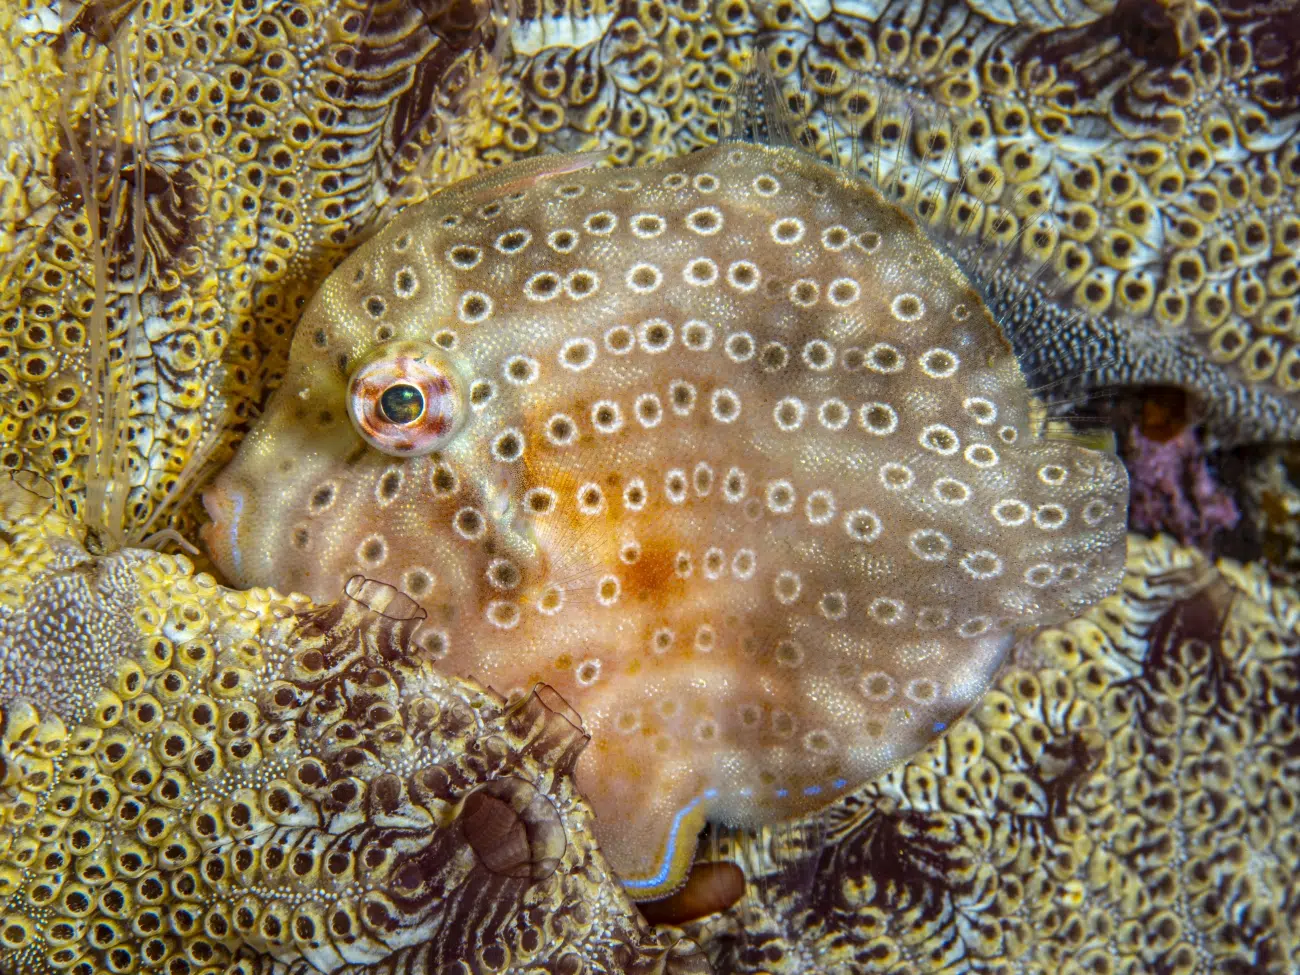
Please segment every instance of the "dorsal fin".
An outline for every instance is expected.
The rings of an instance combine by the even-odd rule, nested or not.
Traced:
[[[730,93],[736,102],[730,126],[730,131],[723,141],[752,143],[769,146],[790,147],[795,146],[793,122],[782,95],[780,86],[774,74],[766,51],[758,50],[751,55],[743,73]]]
[[[922,99],[896,80],[855,71],[837,96],[815,95],[802,82],[794,91],[777,76],[766,50],[753,52],[729,92],[732,103],[725,141],[794,148],[832,166],[851,178],[868,181],[891,203],[911,214],[936,247],[954,260],[984,298],[1036,390],[1056,389],[1055,405],[1067,404],[1060,396],[1086,390],[1089,376],[1104,374],[1114,361],[1112,351],[1092,348],[1082,369],[1062,376],[1053,337],[1091,327],[1070,296],[1079,281],[1061,266],[1063,249],[1054,246],[1060,230],[1051,218],[1059,187],[1051,174],[1007,186],[986,119],[974,144],[962,127],[983,113],[980,109],[949,109]],[[1046,315],[1060,324],[1047,330],[1033,323]],[[1059,440],[1059,425],[1046,433]],[[992,170],[994,179],[984,179],[985,170]]]

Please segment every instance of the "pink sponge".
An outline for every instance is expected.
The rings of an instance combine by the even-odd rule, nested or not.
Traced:
[[[1135,423],[1129,433],[1126,455],[1131,487],[1130,516],[1133,529],[1148,535],[1167,531],[1185,544],[1207,547],[1217,531],[1234,528],[1241,517],[1237,504],[1216,480],[1207,462],[1203,448],[1190,426],[1164,442],[1148,438]]]

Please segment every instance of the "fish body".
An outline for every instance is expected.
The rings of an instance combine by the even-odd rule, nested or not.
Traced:
[[[1114,590],[1122,574],[1127,476],[1115,455],[1045,438],[1012,348],[972,283],[908,216],[869,184],[794,149],[732,143],[636,169],[587,169],[582,158],[544,157],[473,179],[403,213],[348,258],[324,283],[297,327],[285,380],[235,459],[206,495],[208,550],[233,583],[293,589],[330,601],[356,573],[403,589],[430,614],[417,639],[442,667],[518,697],[549,683],[580,713],[593,742],[578,762],[577,781],[597,811],[600,844],[635,897],[661,897],[682,881],[705,819],[746,827],[790,819],[830,802],[922,748],[977,701],[1020,627],[1064,619]]]

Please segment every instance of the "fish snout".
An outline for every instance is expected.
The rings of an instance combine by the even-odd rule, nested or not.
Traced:
[[[243,576],[244,567],[240,541],[240,525],[246,500],[244,492],[224,479],[220,479],[202,492],[201,498],[204,509],[211,520],[199,529],[200,540],[214,563],[227,577],[228,581],[236,585],[245,586],[250,584]]]

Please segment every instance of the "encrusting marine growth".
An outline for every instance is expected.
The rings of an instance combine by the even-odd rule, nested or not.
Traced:
[[[301,594],[225,590],[182,557],[131,549],[96,557],[81,546],[85,525],[60,515],[47,496],[0,477],[0,850],[0,971],[10,975],[272,975],[283,971],[394,975],[414,970],[443,973],[619,971],[634,975],[704,975],[707,965],[691,942],[651,931],[621,891],[592,836],[590,810],[573,784],[572,767],[588,740],[557,696],[546,687],[511,705],[481,686],[441,674],[410,639],[423,613],[393,588],[358,577],[328,606],[315,606]]]
[[[1126,576],[1118,592],[1073,620],[1042,629],[1022,644],[979,704],[941,740],[810,821],[702,845],[704,853],[742,863],[748,893],[732,910],[684,929],[707,951],[716,972],[731,975],[905,972],[952,975],[995,972],[1109,975],[1292,975],[1300,969],[1300,609],[1294,589],[1274,585],[1263,567],[1209,559],[1164,537],[1130,536]]]
[[[1070,285],[1044,305],[1007,289],[1036,359],[1021,366],[1060,395],[1106,383],[1169,381],[1202,392],[1229,440],[1293,433],[1300,358],[1290,336],[1296,304],[1296,36],[1287,5],[1144,2],[1023,5],[925,0],[900,21],[888,5],[783,1],[694,5],[567,3],[514,7],[499,32],[481,32],[458,4],[432,21],[426,5],[222,2],[83,4],[75,21],[44,0],[23,0],[0,13],[2,131],[11,139],[0,165],[0,466],[38,469],[83,523],[43,517],[40,533],[128,546],[167,523],[188,534],[195,506],[183,504],[225,400],[239,418],[281,379],[292,327],[325,271],[399,199],[419,199],[485,158],[601,147],[617,160],[659,158],[714,141],[740,54],[761,43],[802,117],[838,121],[815,125],[818,147],[874,142],[901,167],[891,199],[931,220],[935,203],[965,192],[987,207],[977,222],[948,207],[969,239],[1004,241],[1015,285],[1048,259]],[[1295,795],[1295,771],[1276,757],[1294,738],[1294,666],[1256,682],[1272,716],[1203,714],[1199,692],[1170,703],[1186,665],[1236,701],[1237,684],[1198,636],[1182,661],[1152,639],[1159,662],[1144,669],[1138,713],[1108,718],[1096,741],[1145,777],[1184,768],[1184,807],[1216,858],[1209,873],[1181,847],[1188,825],[1142,783],[1107,784],[1124,806],[1061,794],[1059,753],[1024,719],[1014,730],[1026,764],[1046,767],[1050,819],[1034,817],[1035,792],[1005,786],[988,808],[992,840],[979,822],[954,824],[963,845],[986,843],[1002,887],[996,895],[958,858],[934,856],[935,822],[916,816],[925,803],[949,805],[986,780],[923,754],[879,782],[907,781],[899,831],[861,830],[869,846],[841,837],[821,852],[860,871],[826,870],[821,880],[840,897],[795,914],[779,901],[754,929],[744,970],[806,972],[809,954],[886,966],[880,918],[896,924],[898,959],[918,970],[1051,967],[1282,970],[1294,960],[1295,890],[1260,884],[1260,848],[1217,841],[1242,829],[1237,799],[1274,780]],[[132,599],[170,600],[171,590],[120,569],[157,558],[128,548],[97,561],[98,575],[61,550],[55,562],[69,586],[41,587],[10,559],[0,559],[0,610],[51,609],[49,625],[92,624],[77,636],[87,648],[129,632]],[[133,408],[164,399],[173,413],[150,429],[148,412],[98,418],[138,458],[108,485],[131,490],[124,512],[80,495],[102,487],[87,396],[69,405],[66,382],[89,384],[84,361],[95,348],[131,380]],[[576,922],[599,925],[620,894],[581,884],[529,910],[527,937],[567,940]],[[32,651],[59,629],[0,635],[12,692],[67,694],[70,676]],[[201,246],[165,250],[183,263],[137,266],[125,249],[142,213],[146,240],[176,234]],[[1233,609],[1269,607],[1282,623],[1274,650],[1295,656],[1289,593],[1254,585]],[[1296,862],[1293,808],[1270,797],[1256,823],[1277,822],[1275,878]],[[1208,777],[1185,758],[1208,734],[1227,749]],[[89,194],[68,159],[88,144],[101,150]],[[117,140],[113,122],[149,113],[148,140]],[[225,589],[179,593],[224,620]],[[1110,599],[1090,614],[1110,640],[1122,638]],[[1258,740],[1257,770],[1245,771],[1238,748],[1244,728]],[[1115,856],[1098,863],[1099,836],[1122,826]],[[97,300],[100,256],[108,256],[110,310]],[[1032,841],[1034,832],[1080,852],[1076,862]],[[505,970],[551,969],[534,955],[515,954]],[[954,756],[970,742],[959,729],[933,751]],[[928,116],[914,128],[898,124],[900,103]],[[750,884],[788,887],[789,865],[778,879],[749,872]],[[1135,574],[1167,585],[1167,567],[1149,564]],[[576,967],[568,946],[552,950],[557,971]],[[460,965],[495,972],[501,958],[465,958]],[[189,909],[178,886],[161,903],[167,911]],[[1058,720],[1057,699],[1044,694],[1042,722]],[[1134,749],[1138,724],[1164,738]],[[117,31],[88,31],[104,9]],[[997,714],[996,693],[969,720]],[[284,964],[246,948],[258,967]],[[1104,686],[1080,671],[1082,694]],[[589,817],[569,837],[587,845]],[[16,721],[17,751],[33,747]],[[82,604],[85,592],[119,601]]]
[[[825,805],[915,752],[978,700],[1018,627],[1067,618],[1114,589],[1122,569],[1127,475],[1114,455],[1047,439],[1012,348],[972,284],[908,216],[870,185],[792,148],[733,142],[636,169],[592,169],[588,157],[545,157],[480,176],[401,214],[325,281],[297,328],[283,387],[204,500],[214,520],[203,532],[211,555],[234,583],[295,589],[327,601],[357,572],[401,588],[430,612],[418,639],[447,672],[478,678],[517,699],[545,680],[582,715],[594,743],[577,765],[578,783],[597,809],[597,838],[635,897],[662,896],[682,881],[704,819],[749,826],[787,819]],[[740,125],[777,138],[780,123],[757,115]]]

